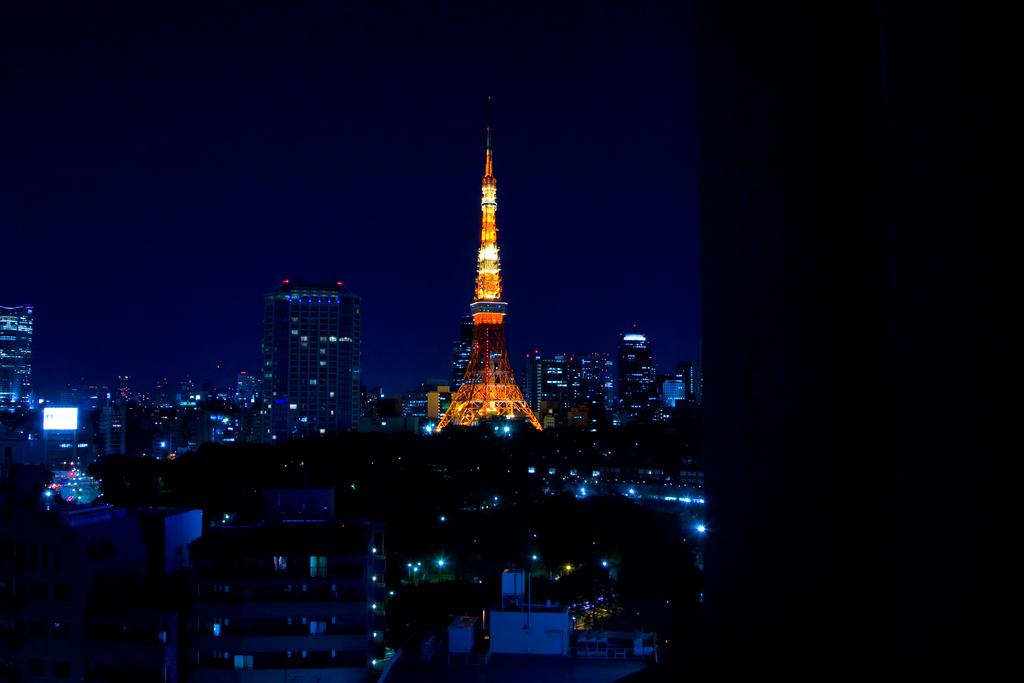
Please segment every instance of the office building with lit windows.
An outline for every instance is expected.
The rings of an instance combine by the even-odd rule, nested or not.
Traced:
[[[360,397],[361,329],[360,315],[361,299],[341,283],[300,284],[286,280],[265,296],[264,330],[262,348],[262,410],[264,441],[271,442],[356,429],[361,412]]]
[[[255,405],[260,398],[261,386],[261,379],[256,375],[246,371],[242,371],[237,374],[236,385],[235,400],[237,405],[241,407],[247,407]]]
[[[0,410],[13,410],[17,408],[28,408],[32,401],[31,364],[32,360],[33,306],[29,305],[12,306],[0,306]]]
[[[618,366],[618,396],[621,410],[624,415],[634,418],[644,418],[651,417],[658,406],[658,399],[655,385],[656,377],[656,368],[650,343],[645,335],[635,330],[622,334],[619,345]]]
[[[571,405],[571,397],[570,360],[565,354],[558,354],[545,358],[537,350],[526,355],[524,374],[524,394],[534,412],[539,415],[552,413],[562,417]]]
[[[610,403],[613,391],[613,363],[606,353],[595,352],[586,354],[575,354],[570,359],[570,381],[573,406],[586,405],[602,409],[606,408]]]
[[[459,328],[459,339],[453,343],[452,373],[450,386],[452,391],[456,391],[461,385],[472,354],[474,320],[472,315],[466,315],[461,318]]]
[[[451,389],[443,379],[425,379],[417,388],[405,393],[402,399],[402,408],[401,413],[403,417],[418,417],[436,421],[444,412],[450,403],[451,395]]]

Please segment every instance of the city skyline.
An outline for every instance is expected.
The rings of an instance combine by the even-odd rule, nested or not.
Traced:
[[[480,138],[485,96],[496,97],[495,141],[503,191],[503,255],[515,301],[508,341],[513,360],[531,349],[612,352],[621,331],[638,322],[657,344],[663,368],[697,356],[699,330],[694,123],[690,55],[676,37],[689,31],[685,11],[669,13],[656,28],[626,8],[575,12],[571,7],[544,10],[544,19],[561,26],[525,52],[517,40],[539,17],[496,7],[488,15],[461,8],[429,21],[465,38],[496,24],[504,28],[489,39],[493,56],[482,64],[475,40],[436,41],[386,43],[387,29],[353,30],[366,17],[325,5],[320,30],[311,36],[299,30],[307,25],[282,9],[241,17],[213,8],[202,23],[161,18],[175,33],[166,37],[135,9],[79,16],[73,7],[57,18],[30,15],[27,20],[47,27],[4,45],[19,57],[10,92],[24,105],[11,112],[7,159],[18,172],[1,188],[5,239],[22,253],[0,272],[0,302],[34,304],[33,378],[38,393],[54,393],[70,381],[107,381],[127,373],[145,387],[158,377],[206,379],[221,365],[225,376],[258,369],[262,295],[283,279],[341,279],[365,301],[363,382],[401,392],[426,376],[445,375],[460,319],[471,300]],[[414,8],[394,16],[395,30],[408,31],[425,18]],[[585,69],[586,46],[595,40],[613,46]],[[278,42],[254,45],[249,36],[266,32]],[[668,77],[682,82],[669,91],[657,86]],[[564,315],[568,296],[575,313]]]
[[[21,3],[5,9],[0,26],[5,107],[0,108],[0,608],[0,681],[219,683],[591,682],[720,680],[773,673],[808,681],[889,671],[993,679],[1012,650],[995,614],[1013,602],[999,488],[1007,410],[985,380],[1014,387],[1003,353],[1013,308],[997,304],[1007,274],[988,213],[1001,204],[986,153],[1006,145],[987,75],[1005,63],[992,9],[949,3],[558,2],[536,4],[335,0],[229,3]]]

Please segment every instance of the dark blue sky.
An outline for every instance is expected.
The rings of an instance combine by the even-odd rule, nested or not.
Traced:
[[[212,378],[217,361],[229,372],[257,367],[263,294],[282,278],[341,278],[364,299],[364,382],[400,392],[424,377],[447,375],[451,342],[472,295],[483,157],[483,100],[495,96],[495,162],[509,342],[515,359],[534,346],[544,352],[614,350],[617,334],[635,321],[652,337],[656,358],[664,368],[697,354],[699,331],[693,61],[688,8],[635,3],[558,3],[528,10],[513,4],[325,3],[217,5],[44,5],[0,18],[4,105],[0,111],[0,303],[36,305],[35,381],[45,391],[82,377],[103,382],[124,371],[148,388],[158,376]]]

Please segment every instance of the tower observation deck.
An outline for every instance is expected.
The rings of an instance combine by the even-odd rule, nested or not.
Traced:
[[[482,183],[480,247],[478,251],[475,296],[470,308],[474,323],[472,351],[463,382],[436,428],[438,433],[450,424],[469,426],[492,420],[525,420],[538,430],[541,426],[515,381],[506,346],[504,320],[508,304],[502,300],[502,290],[496,216],[496,179],[493,174],[493,161],[490,125],[486,130],[485,170]]]

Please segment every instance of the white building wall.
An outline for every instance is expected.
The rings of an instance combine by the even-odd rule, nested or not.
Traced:
[[[556,612],[538,612],[500,611],[494,610],[489,613],[490,625],[490,645],[492,653],[505,654],[532,654],[567,655],[569,650],[569,640],[570,624],[567,610]]]

